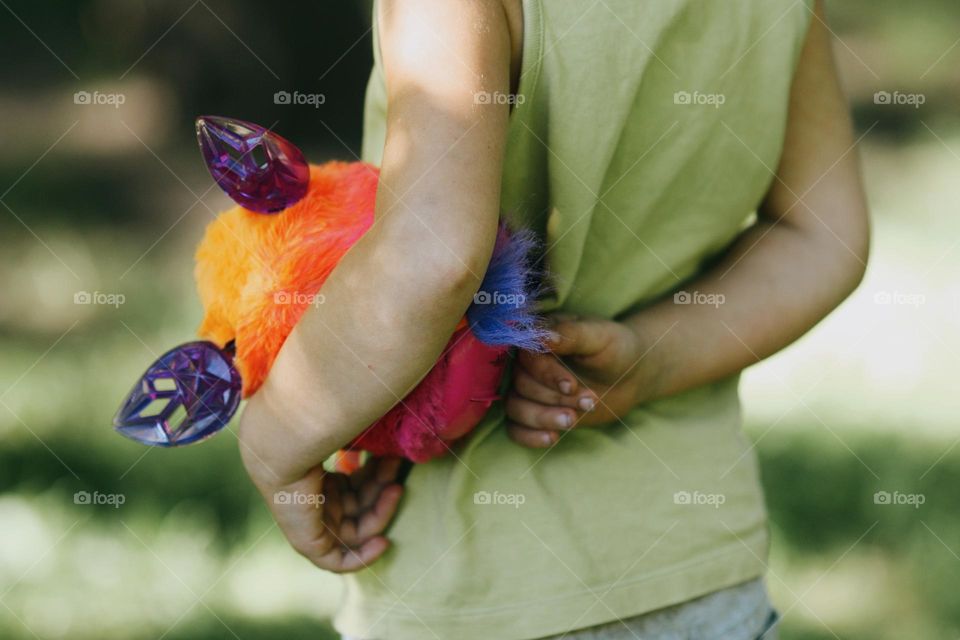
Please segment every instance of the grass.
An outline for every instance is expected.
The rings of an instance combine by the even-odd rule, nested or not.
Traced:
[[[116,480],[122,466],[104,454],[61,441],[64,459],[86,482],[78,485],[43,446],[35,443],[2,453],[0,486],[9,496],[0,502],[0,517],[5,522],[0,567],[6,585],[23,576],[4,601],[22,617],[37,616],[36,607],[54,607],[36,627],[56,638],[53,619],[67,626],[69,638],[155,638],[183,615],[167,638],[231,638],[227,626],[245,640],[270,637],[326,637],[330,630],[322,620],[335,603],[336,587],[289,551],[242,475],[229,437],[169,458],[151,453],[121,483]],[[960,450],[953,450],[926,474],[942,450],[939,442],[928,445],[905,437],[849,437],[850,450],[826,440],[809,424],[764,439],[758,451],[773,526],[774,548],[769,581],[779,608],[788,610],[784,639],[833,638],[828,628],[844,638],[898,638],[905,628],[927,628],[934,638],[960,626],[960,594],[955,590],[957,553],[960,549],[960,513],[955,508],[954,488],[960,479]],[[127,501],[120,508],[74,505],[71,496],[80,486],[106,493],[123,492]],[[925,496],[921,506],[875,504],[874,493],[881,489]],[[4,638],[29,637],[9,611],[0,610],[0,632]],[[867,466],[885,479],[882,488]],[[874,617],[892,611],[898,612],[895,618]]]

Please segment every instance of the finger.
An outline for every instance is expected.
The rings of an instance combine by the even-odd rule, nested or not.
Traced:
[[[344,517],[354,517],[361,511],[360,498],[357,492],[351,485],[352,483],[346,478],[341,487],[340,503]]]
[[[566,395],[576,393],[579,387],[576,377],[570,372],[556,356],[550,353],[539,353],[527,351],[520,351],[517,357],[516,364],[543,385],[557,390]]]
[[[398,457],[378,459],[375,471],[371,473],[367,481],[357,490],[360,510],[365,511],[372,507],[380,494],[386,486],[395,482],[399,473],[403,460]]]
[[[367,541],[359,549],[345,549],[340,552],[340,556],[338,560],[338,565],[335,571],[339,573],[345,573],[357,571],[366,568],[380,557],[389,547],[389,541],[384,536],[377,536]]]
[[[355,548],[339,545],[326,553],[308,558],[313,564],[322,569],[337,573],[344,573],[356,571],[365,568],[381,556],[389,546],[389,541],[382,535],[369,540],[361,546]]]
[[[559,432],[533,429],[514,423],[508,423],[507,428],[508,436],[515,442],[520,445],[532,448],[548,448],[557,442],[560,436]]]
[[[592,410],[596,404],[596,395],[590,390],[584,388],[577,395],[567,395],[544,385],[524,370],[518,367],[514,373],[513,382],[513,390],[518,394],[530,400],[546,405],[571,408],[586,411]]]
[[[528,400],[515,393],[511,392],[507,397],[505,408],[507,416],[512,420],[526,427],[553,430],[567,430],[575,424],[577,417],[575,410],[567,408],[544,405]]]
[[[323,519],[325,523],[336,529],[344,516],[342,499],[345,483],[343,477],[339,474],[327,474],[324,480],[323,493]]]
[[[379,459],[379,465],[377,471],[377,482],[381,484],[386,484],[394,482],[398,476],[404,459],[397,457],[387,457]]]
[[[380,484],[371,479],[362,487],[358,491],[359,511],[363,512],[373,507],[378,497],[382,491],[385,485]]]
[[[336,536],[333,535],[327,527],[321,525],[321,531],[314,537],[308,540],[300,539],[288,535],[286,530],[283,532],[288,536],[288,540],[293,548],[301,555],[305,557],[313,563],[317,563],[319,559],[332,557],[342,546]]]
[[[325,520],[331,517],[323,506],[328,497],[325,485],[335,474],[326,474],[321,467],[316,467],[300,480],[284,487],[271,495],[265,495],[267,504],[279,527],[292,546],[303,555],[328,552],[332,544],[326,535],[328,526]],[[291,495],[323,496],[323,500],[304,501],[300,500],[292,500]],[[337,517],[335,505],[333,511],[333,518]],[[336,505],[337,500],[333,499],[331,504]],[[336,489],[332,489],[335,497]]]
[[[336,533],[337,540],[340,546],[354,547],[359,545],[362,541],[358,535],[358,522],[357,518],[351,517],[343,519]]]
[[[609,344],[609,336],[603,328],[603,322],[592,320],[568,320],[558,319],[552,324],[548,347],[555,355],[591,356],[602,351]]]
[[[383,533],[391,522],[398,508],[403,492],[402,486],[394,484],[388,486],[380,493],[374,506],[363,514],[360,518],[357,530],[357,536],[359,541],[363,542],[373,536]]]
[[[373,496],[368,507],[364,509],[354,517],[343,520],[339,533],[342,542],[352,547],[358,546],[374,535],[380,534],[386,529],[396,512],[404,488],[400,484],[376,485],[370,482],[363,492],[371,492]]]
[[[354,518],[344,519],[338,532],[341,543],[351,547],[357,547],[364,543],[373,536],[380,534],[386,529],[396,512],[403,490],[401,485],[394,484],[386,487],[377,493],[375,501],[371,508],[366,510]]]

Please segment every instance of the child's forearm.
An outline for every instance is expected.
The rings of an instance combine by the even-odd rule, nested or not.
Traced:
[[[726,377],[790,344],[824,317],[853,290],[864,274],[869,246],[869,220],[847,104],[838,84],[822,4],[818,2],[793,83],[784,151],[771,188],[759,213],[759,222],[737,241],[723,260],[701,278],[684,286],[692,304],[675,304],[671,297],[629,320],[649,344],[663,336],[648,355],[663,367],[652,383],[654,395],[667,395]]]
[[[500,186],[509,106],[476,101],[478,93],[509,93],[509,40],[499,0],[384,0],[377,5],[388,98],[387,134],[377,196],[375,224],[351,249],[323,285],[324,304],[308,310],[282,348],[263,387],[249,402],[241,423],[241,449],[250,474],[268,485],[299,478],[378,419],[405,396],[435,363],[480,283],[492,252],[499,212]]]
[[[640,400],[650,400],[674,394],[725,378],[773,354],[793,342],[816,324],[842,301],[856,286],[863,275],[867,249],[861,244],[849,251],[824,229],[822,233],[803,231],[781,223],[761,222],[742,235],[724,259],[702,277],[686,285],[681,292],[625,320],[643,338],[638,342],[657,375],[649,377]]]
[[[559,441],[561,430],[620,421],[639,404],[721,380],[785,347],[815,325],[853,290],[864,274],[869,244],[869,223],[847,104],[838,85],[822,0],[818,0],[793,82],[783,153],[776,171],[745,145],[735,129],[725,122],[731,138],[741,140],[741,153],[771,173],[772,183],[758,212],[758,222],[737,239],[720,262],[676,293],[628,318],[618,320],[556,317],[550,354],[521,353],[505,406],[510,436],[521,445],[547,448]]]
[[[432,262],[422,245],[430,245],[420,237],[421,251],[407,249],[418,244],[385,224],[355,246],[323,286],[324,304],[309,309],[285,343],[263,388],[248,402],[241,428],[246,463],[264,474],[296,478],[349,441],[401,400],[434,364],[470,302],[480,281],[460,262],[437,257]],[[481,244],[466,259],[474,264],[472,271],[482,273],[488,249]],[[495,225],[475,235],[493,237]]]
[[[512,388],[507,396],[505,406],[510,437],[523,446],[543,448],[557,443],[564,429],[600,425],[620,420],[638,405],[723,379],[784,347],[817,323],[853,289],[863,273],[867,236],[865,224],[850,222],[866,220],[864,210],[838,196],[831,206],[820,210],[832,221],[830,229],[793,220],[776,223],[766,218],[739,237],[720,263],[676,293],[646,309],[619,321],[561,314],[553,318],[550,354],[520,353],[517,357]]]

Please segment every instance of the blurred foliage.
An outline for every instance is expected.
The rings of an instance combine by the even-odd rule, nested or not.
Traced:
[[[363,93],[371,60],[368,2],[310,2],[90,0],[8,1],[0,11],[0,49],[8,63],[0,68],[0,247],[0,630],[0,638],[158,638],[179,638],[334,638],[325,621],[338,598],[337,583],[290,553],[240,468],[234,437],[226,436],[180,451],[147,450],[113,435],[106,425],[128,385],[158,353],[191,337],[201,314],[191,285],[191,251],[202,228],[227,201],[211,184],[194,145],[192,120],[199,113],[231,115],[274,126],[314,158],[350,158],[359,148]],[[776,419],[789,398],[772,401],[771,412],[751,416],[774,532],[770,585],[786,616],[784,639],[952,637],[960,636],[960,514],[953,495],[960,473],[953,406],[938,397],[919,395],[932,379],[951,381],[958,305],[948,299],[954,271],[942,275],[941,306],[928,305],[922,316],[931,353],[902,402],[871,379],[851,373],[870,360],[870,350],[891,348],[905,340],[893,320],[859,351],[844,353],[852,339],[825,329],[756,375],[764,380],[784,371],[803,383],[818,379],[825,358],[840,373],[809,399],[826,422],[807,416]],[[870,286],[893,288],[888,275],[908,273],[921,281],[957,266],[953,256],[938,265],[920,264],[923,256],[948,256],[958,229],[955,203],[960,141],[959,4],[953,0],[828,2],[841,72],[861,132],[869,132],[866,149],[870,195],[880,219]],[[921,109],[875,105],[875,91],[922,92],[928,99]],[[120,108],[74,105],[76,91],[123,92],[128,102]],[[116,308],[75,305],[76,291],[120,292],[126,301]],[[856,336],[880,311],[842,308],[837,323]],[[274,92],[322,92],[327,100],[319,107],[274,104]],[[72,497],[79,490],[126,496],[122,507],[76,505]],[[874,492],[894,490],[926,497],[921,508],[874,503]],[[769,401],[768,387],[752,383],[745,392],[747,408]],[[895,384],[908,384],[902,352],[891,375]]]
[[[187,164],[191,173],[203,171],[193,135],[193,118],[204,113],[227,115],[274,126],[309,151],[335,149],[339,156],[359,149],[363,94],[372,57],[368,31],[370,10],[366,2],[289,2],[280,10],[269,3],[251,1],[149,2],[142,0],[85,0],[57,3],[11,2],[9,6],[29,29],[15,19],[0,20],[0,48],[4,59],[17,61],[0,69],[8,109],[28,121],[27,132],[37,137],[33,144],[20,140],[15,147],[34,158],[68,126],[70,117],[85,118],[92,109],[72,108],[74,91],[125,92],[136,77],[151,83],[141,102],[158,101],[164,110],[146,123],[163,135],[151,146],[158,156]],[[153,224],[164,219],[151,203],[152,192],[144,193],[145,176],[170,177],[155,158],[132,145],[122,153],[87,153],[76,147],[46,159],[43,170],[26,176],[7,200],[13,209],[43,202],[45,218],[72,226],[106,224]],[[326,100],[321,107],[273,104],[275,91],[323,92]],[[0,184],[12,184],[24,170],[21,154],[0,153]],[[16,138],[20,133],[7,121],[7,136]],[[128,93],[126,107],[132,107],[136,96]],[[48,45],[63,64],[43,48]],[[129,110],[119,109],[120,120]]]

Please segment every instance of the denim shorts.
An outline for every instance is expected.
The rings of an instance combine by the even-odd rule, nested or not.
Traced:
[[[763,579],[755,579],[696,599],[637,616],[584,629],[572,630],[563,634],[550,636],[541,640],[658,640],[777,640],[778,615],[771,605]],[[344,640],[361,640],[344,637]]]
[[[638,638],[644,640],[777,640],[777,625],[780,617],[772,607],[763,580],[757,579],[702,596],[696,599],[637,616],[563,634],[552,636],[548,640],[634,640]]]

